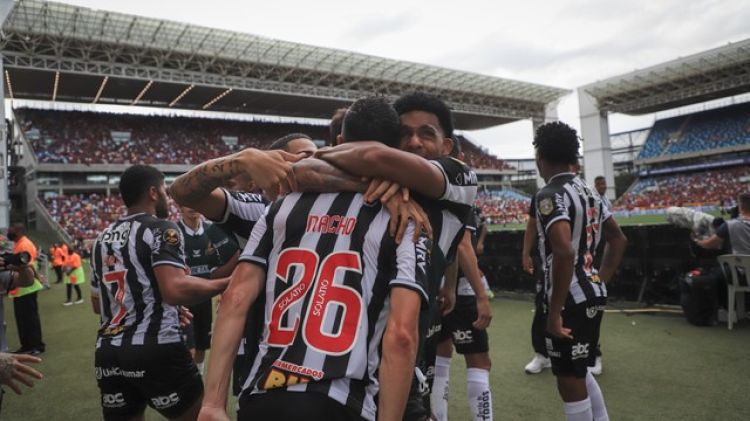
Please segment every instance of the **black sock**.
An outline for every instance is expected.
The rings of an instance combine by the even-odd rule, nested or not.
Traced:
[[[66,292],[67,298],[66,302],[70,302],[71,300],[72,289],[72,285],[70,284],[66,284]]]
[[[79,302],[82,298],[82,295],[81,290],[79,285],[73,285],[75,289],[77,295],[77,299]]]

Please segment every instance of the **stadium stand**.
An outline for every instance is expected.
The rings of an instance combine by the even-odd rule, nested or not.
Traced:
[[[491,154],[484,149],[474,144],[472,141],[461,135],[457,135],[457,138],[461,141],[461,145],[465,160],[470,167],[478,169],[485,169],[506,170],[513,169],[513,167],[504,161]]]
[[[107,195],[96,193],[74,194],[48,197],[43,199],[46,208],[54,220],[74,239],[88,245],[92,241],[112,222],[125,212],[125,207],[119,195]],[[175,204],[170,200],[170,219],[176,221],[179,215],[179,211]]]
[[[615,209],[620,210],[655,209],[673,206],[693,206],[716,205],[733,201],[739,193],[747,190],[748,185],[742,181],[750,176],[750,168],[744,167],[735,167],[722,169],[646,178],[638,180],[627,193],[617,200],[615,204]]]
[[[246,147],[263,148],[277,138],[292,132],[303,132],[316,139],[326,139],[328,127],[302,124],[249,121],[217,120],[201,118],[150,116],[93,112],[19,109],[17,115],[40,163],[59,163],[82,164],[108,163],[179,164],[194,164]]]
[[[750,143],[750,103],[746,103],[728,107],[656,121],[646,141],[638,159],[643,159],[697,152],[734,146]]]
[[[39,163],[93,164],[101,163],[190,164],[194,164],[228,153],[239,148],[250,147],[263,148],[279,137],[292,132],[306,133],[315,139],[327,139],[327,127],[302,124],[249,121],[216,120],[201,118],[149,116],[93,112],[40,110],[39,109],[16,109],[17,115],[21,118],[24,131],[31,142]],[[504,170],[512,167],[460,135],[467,163],[474,168]]]
[[[478,193],[475,205],[479,208],[489,224],[498,224],[505,225],[511,223],[522,223],[526,222],[530,203],[530,198],[512,190],[504,190]]]

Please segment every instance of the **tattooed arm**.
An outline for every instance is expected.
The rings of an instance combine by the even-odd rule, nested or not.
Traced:
[[[313,158],[308,158],[295,163],[292,167],[296,184],[294,190],[301,192],[355,192],[364,193],[369,185],[357,177],[349,174],[331,164],[319,159]]]
[[[219,187],[226,185],[229,180],[239,175],[246,175],[253,179],[257,185],[273,198],[278,192],[280,183],[286,179],[287,175],[291,170],[291,163],[300,158],[282,151],[262,151],[253,148],[249,148],[234,154],[204,162],[176,179],[169,189],[170,194],[178,204],[192,208],[210,219],[219,219],[223,216],[226,199],[223,192]]]

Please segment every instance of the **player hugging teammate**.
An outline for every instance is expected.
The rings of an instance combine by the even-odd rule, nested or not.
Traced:
[[[410,390],[417,392],[415,370],[432,374],[436,343],[426,341],[428,327],[439,326],[441,311],[450,311],[455,297],[459,250],[476,192],[476,176],[464,163],[448,156],[453,147],[451,111],[440,99],[421,93],[401,97],[394,107],[381,98],[360,99],[347,110],[337,145],[311,156],[315,146],[303,134],[279,143],[282,150],[264,151],[249,149],[204,163],[176,180],[169,192],[180,205],[195,209],[229,233],[237,248],[224,250],[210,281],[186,275],[183,233],[175,224],[165,221],[166,197],[161,173],[150,167],[133,166],[122,175],[120,190],[129,212],[105,230],[95,244],[93,258],[96,309],[103,315],[97,346],[97,371],[105,419],[138,418],[148,404],[170,419],[195,419],[202,400],[200,419],[226,419],[226,402],[230,373],[242,341],[251,352],[251,365],[234,369],[242,384],[238,412],[239,419],[393,419],[426,419],[430,414],[424,391],[412,394],[413,411],[404,415]],[[215,326],[206,382],[206,397],[197,369],[179,338],[180,306],[201,303],[224,290]],[[231,191],[229,185],[249,185],[248,179],[264,194]],[[484,328],[491,317],[486,309],[481,310]],[[255,314],[254,323],[247,323],[249,312]],[[267,201],[292,191],[266,206]]]

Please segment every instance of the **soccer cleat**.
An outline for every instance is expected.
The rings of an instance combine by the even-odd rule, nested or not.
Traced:
[[[69,306],[73,304],[73,302],[69,301],[67,301],[62,304],[65,306]]]
[[[602,361],[601,357],[596,357],[595,362],[596,363],[592,366],[588,367],[588,371],[592,374],[596,376],[597,376],[601,375],[602,371]]]
[[[83,299],[79,299],[73,303],[78,304],[83,304],[84,302],[84,300]]]
[[[538,374],[546,368],[551,367],[551,363],[549,359],[540,354],[536,353],[533,359],[526,365],[524,369],[527,374]]]

